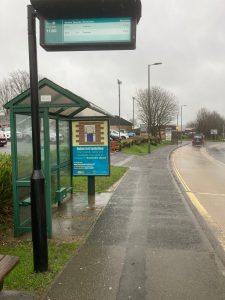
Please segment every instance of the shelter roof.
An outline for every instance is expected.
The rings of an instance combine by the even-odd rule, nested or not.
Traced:
[[[49,114],[71,119],[75,117],[110,117],[110,114],[93,103],[89,101],[58,85],[52,81],[46,78],[39,81],[39,102],[40,108],[45,107],[49,107]],[[3,105],[6,109],[17,108],[31,108],[31,92],[30,88]]]

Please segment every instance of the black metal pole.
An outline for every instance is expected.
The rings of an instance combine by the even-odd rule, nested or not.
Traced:
[[[43,173],[41,169],[41,152],[40,148],[41,144],[40,139],[40,125],[39,106],[38,83],[37,55],[36,36],[36,17],[35,12],[32,6],[28,4],[27,8],[28,16],[28,33],[29,55],[30,77],[31,103],[32,136],[33,158],[33,172],[31,178],[31,207],[32,229],[33,254],[34,270],[36,272],[44,272],[48,270],[48,254],[47,231],[46,212],[45,189],[45,181]]]
[[[150,139],[151,129],[151,99],[150,82],[150,65],[148,65],[148,115],[147,113],[148,117],[148,153],[151,153],[151,143]]]
[[[183,106],[181,104],[181,145],[182,143],[182,108]]]
[[[118,82],[118,91],[119,105],[119,125],[118,123],[119,127],[119,140],[120,138],[120,125],[121,111],[121,105],[120,100],[121,102],[120,96],[121,98],[120,93],[120,84],[122,83],[119,79]]]
[[[95,176],[88,176],[88,204],[90,209],[95,209]]]

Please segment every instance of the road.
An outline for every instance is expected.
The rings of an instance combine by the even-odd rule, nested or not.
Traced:
[[[221,250],[225,250],[225,157],[224,153],[225,147],[225,143],[207,143],[205,147],[192,147],[190,144],[180,148],[175,151],[172,156],[172,163],[178,178],[180,181],[191,203],[208,227],[211,233],[213,232],[215,240],[218,242]]]
[[[220,161],[224,163],[225,165],[225,145],[224,141],[223,143],[217,143],[213,142],[211,143],[207,143],[207,151],[211,156]]]
[[[10,155],[11,151],[11,144],[9,141],[6,143],[8,144],[2,147],[0,147],[0,153],[9,153]]]

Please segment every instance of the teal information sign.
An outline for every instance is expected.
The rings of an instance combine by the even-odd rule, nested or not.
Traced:
[[[109,159],[110,161],[109,148],[108,123],[105,119],[104,121],[72,121],[72,142],[73,172],[73,176],[102,176],[109,175],[110,170],[110,166]]]
[[[109,47],[109,45],[125,45],[134,49],[135,37],[135,27],[131,17],[126,17],[124,18],[94,18],[86,19],[55,19],[51,20],[41,19],[41,45],[48,50],[61,50],[62,47],[83,46],[92,47],[96,45],[105,48]]]
[[[109,150],[108,146],[77,146],[73,146],[73,176],[78,176],[76,175],[85,176],[92,176],[105,175],[109,175]]]
[[[45,42],[46,44],[81,43],[112,42],[131,42],[131,18],[99,18],[97,19],[78,19],[56,20],[45,20]]]

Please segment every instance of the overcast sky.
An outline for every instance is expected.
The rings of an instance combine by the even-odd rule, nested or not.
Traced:
[[[121,117],[132,118],[132,98],[140,88],[147,88],[147,65],[156,62],[162,62],[162,65],[151,67],[151,86],[159,86],[175,94],[180,105],[188,105],[183,110],[183,122],[185,123],[194,119],[198,110],[203,107],[211,110],[215,110],[225,116],[225,0],[142,0],[142,17],[137,28],[137,49],[132,51],[115,51],[63,52],[58,53],[45,51],[38,44],[38,66],[40,74],[114,114],[118,114],[118,90],[117,79],[122,80],[121,91]],[[29,71],[28,66],[27,23],[26,5],[30,4],[29,0],[1,0],[0,15],[0,81],[8,76],[10,72],[20,69]]]

